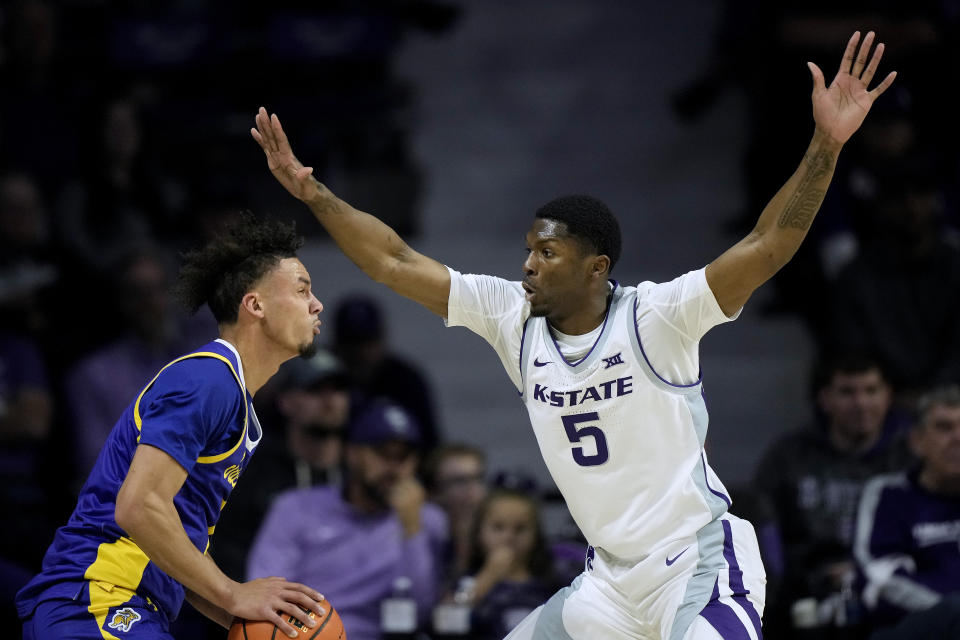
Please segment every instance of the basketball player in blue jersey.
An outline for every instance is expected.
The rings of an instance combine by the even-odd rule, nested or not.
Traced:
[[[586,196],[561,197],[540,208],[526,237],[527,254],[521,283],[458,272],[412,250],[386,224],[338,199],[295,158],[277,117],[260,108],[252,134],[264,151],[272,174],[291,194],[306,203],[349,258],[371,277],[443,317],[448,325],[467,326],[493,346],[526,406],[543,457],[574,518],[590,545],[585,572],[526,618],[509,635],[510,640],[540,639],[609,640],[652,638],[667,640],[759,639],[766,581],[751,525],[727,513],[729,495],[707,463],[704,444],[708,422],[699,380],[698,343],[709,328],[735,318],[753,291],[772,276],[796,252],[825,196],[840,148],[860,126],[876,98],[894,82],[894,72],[869,91],[883,51],[871,31],[862,40],[858,31],[849,40],[840,67],[829,88],[819,67],[808,62],[813,79],[814,135],[799,167],[761,213],[753,231],[710,264],[667,283],[623,286],[608,278],[620,252],[619,223],[601,202]]]
[[[150,380],[116,423],[79,495],[77,506],[66,526],[59,529],[45,556],[41,573],[20,591],[16,601],[26,640],[45,638],[92,640],[124,638],[170,639],[169,622],[175,619],[184,599],[222,626],[229,627],[234,616],[273,622],[294,638],[295,631],[278,612],[294,616],[309,626],[316,625],[299,607],[321,613],[322,596],[312,588],[277,577],[238,583],[229,579],[205,552],[221,511],[262,436],[251,399],[285,360],[311,351],[322,305],[312,293],[309,273],[295,255],[302,243],[291,225],[261,222],[245,216],[222,236],[187,256],[178,283],[180,298],[194,311],[208,303],[219,325],[220,338],[169,363]]]

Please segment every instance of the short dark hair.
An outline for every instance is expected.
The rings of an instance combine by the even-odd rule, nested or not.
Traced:
[[[246,212],[203,247],[186,253],[173,293],[178,300],[193,313],[205,303],[209,306],[218,324],[237,322],[239,305],[243,297],[255,283],[283,259],[295,257],[304,241],[296,232],[294,223],[287,224],[274,220],[261,220]]]
[[[564,223],[569,234],[577,238],[598,255],[606,255],[610,260],[611,272],[621,254],[621,233],[618,221],[605,203],[591,196],[575,194],[555,198],[542,206],[536,211],[535,218],[549,219]]]
[[[883,366],[880,361],[870,354],[858,352],[845,352],[822,357],[814,369],[812,379],[814,393],[831,385],[836,375],[841,374],[851,375],[867,373],[873,371],[877,371],[883,380],[889,384],[889,379]]]

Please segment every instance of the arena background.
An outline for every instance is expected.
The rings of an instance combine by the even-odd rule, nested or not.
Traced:
[[[604,199],[621,218],[624,253],[613,274],[623,284],[669,279],[708,263],[737,238],[724,228],[743,204],[739,159],[746,139],[743,105],[736,90],[726,93],[701,121],[684,125],[671,109],[670,96],[699,74],[711,55],[720,3],[688,1],[655,4],[608,2],[475,2],[463,3],[462,22],[444,39],[412,38],[397,57],[397,73],[420,88],[412,140],[414,154],[426,177],[422,206],[422,233],[410,243],[418,250],[458,270],[518,279],[525,254],[523,238],[537,207],[556,195],[581,191]],[[377,295],[389,311],[391,345],[423,364],[437,390],[441,422],[448,438],[479,444],[491,453],[491,467],[534,472],[541,483],[551,485],[523,409],[494,351],[465,328],[444,329],[441,319],[367,279],[329,243],[316,243],[304,254],[325,303],[357,290]],[[721,479],[732,485],[747,481],[764,446],[785,429],[801,422],[807,414],[807,393],[811,346],[799,319],[761,315],[766,291],[760,290],[737,322],[715,329],[702,343],[702,365],[710,415],[709,456]],[[285,126],[294,142],[311,123],[285,119]],[[812,118],[795,124],[812,132]],[[795,72],[800,83],[806,83],[803,67]],[[799,160],[802,147],[791,152]]]
[[[459,270],[517,278],[524,255],[523,236],[538,205],[562,193],[585,192],[605,200],[621,219],[625,252],[613,275],[624,284],[667,279],[703,266],[744,234],[760,211],[746,189],[759,181],[745,170],[744,157],[757,130],[756,87],[777,81],[763,113],[783,135],[768,136],[770,178],[761,190],[769,198],[797,165],[812,131],[806,61],[767,46],[782,34],[763,31],[768,3],[685,0],[646,2],[551,0],[459,1],[272,2],[268,7],[200,0],[171,3],[32,0],[0,4],[3,37],[0,160],[4,169],[28,172],[41,185],[56,237],[61,193],[72,177],[83,174],[107,102],[120,96],[137,102],[152,169],[178,185],[167,194],[180,203],[179,212],[156,225],[174,249],[192,243],[198,208],[230,204],[281,218],[294,218],[311,239],[302,256],[314,279],[315,294],[332,310],[345,295],[363,291],[376,296],[387,312],[390,346],[423,367],[434,387],[444,440],[478,444],[489,452],[491,469],[532,473],[548,494],[552,486],[520,403],[494,352],[465,329],[444,329],[441,320],[365,278],[330,242],[316,222],[273,181],[248,130],[260,104],[279,113],[298,155],[339,195],[396,225],[415,248]],[[761,452],[777,435],[812,418],[809,381],[816,346],[804,320],[820,302],[813,284],[797,313],[769,284],[750,300],[739,321],[713,330],[702,343],[701,360],[710,415],[708,450],[712,464],[729,488],[748,483]],[[948,0],[887,9],[897,3],[779,3],[776,9],[826,24],[813,58],[831,78],[848,35],[856,27],[917,24],[912,37],[943,53],[955,29],[956,3]],[[95,280],[75,279],[44,306],[48,313],[44,345],[55,377],[88,347],[80,338],[109,338],[108,292]],[[952,196],[956,131],[934,117],[950,103],[918,100],[927,130],[942,138]],[[928,98],[937,92],[902,70],[896,84]],[[66,262],[61,272],[76,279],[86,272]],[[845,186],[834,184],[826,202],[836,201]],[[952,50],[934,59],[947,67],[955,56]],[[891,91],[885,105],[902,103]]]

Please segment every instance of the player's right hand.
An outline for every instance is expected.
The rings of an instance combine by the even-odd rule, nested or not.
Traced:
[[[251,134],[261,147],[267,157],[268,167],[276,179],[295,197],[305,202],[318,195],[319,191],[317,182],[312,176],[313,168],[304,166],[293,154],[292,149],[276,114],[270,114],[261,106],[255,118],[256,127],[251,129]]]
[[[232,605],[226,609],[234,616],[255,621],[262,620],[271,622],[290,637],[297,638],[297,631],[286,622],[287,616],[292,616],[310,628],[317,624],[304,609],[311,611],[322,617],[326,611],[320,603],[324,601],[324,596],[311,587],[298,583],[290,582],[280,577],[269,577],[235,584]]]

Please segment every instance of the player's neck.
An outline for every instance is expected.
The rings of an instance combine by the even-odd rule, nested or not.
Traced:
[[[221,327],[220,337],[232,344],[240,356],[244,380],[248,392],[253,396],[277,371],[280,365],[290,357],[285,354],[278,354],[275,345],[262,339],[262,335],[251,334],[236,327]]]
[[[567,335],[583,335],[592,331],[602,324],[605,320],[611,294],[608,288],[604,288],[604,290],[596,292],[574,306],[574,310],[566,314],[561,312],[548,316],[548,322],[554,330]]]

